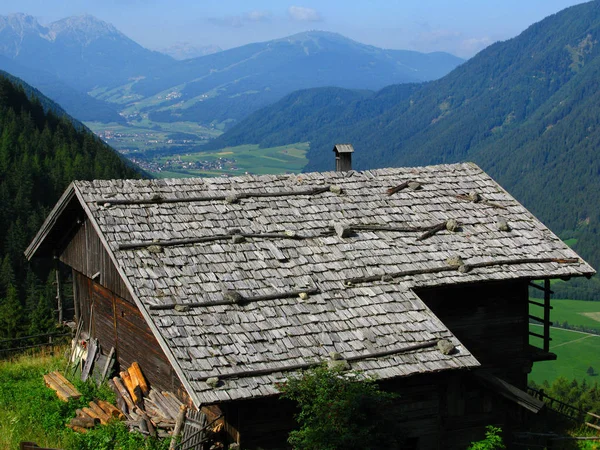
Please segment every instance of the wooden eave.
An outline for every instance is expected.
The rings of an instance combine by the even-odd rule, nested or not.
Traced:
[[[60,251],[62,247],[67,244],[69,239],[75,231],[84,216],[82,205],[76,195],[75,183],[71,183],[67,188],[51,211],[24,253],[27,259],[30,260],[34,257],[49,257]]]

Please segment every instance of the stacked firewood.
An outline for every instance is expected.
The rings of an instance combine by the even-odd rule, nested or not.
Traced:
[[[167,437],[178,434],[185,416],[186,407],[171,392],[161,392],[150,388],[145,379],[138,364],[134,362],[126,371],[122,371],[119,376],[112,379],[111,384],[117,395],[117,403],[127,419],[127,423],[130,427],[142,433],[156,437]]]
[[[125,419],[125,415],[115,406],[103,400],[98,400],[89,402],[89,407],[84,407],[76,410],[76,417],[72,419],[67,426],[72,429],[79,432],[87,432],[87,429],[92,428],[99,424],[105,425],[111,420],[121,420]]]

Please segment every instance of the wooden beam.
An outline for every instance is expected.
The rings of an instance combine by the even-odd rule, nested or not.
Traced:
[[[218,196],[194,196],[183,198],[164,198],[159,196],[155,196],[145,199],[135,199],[131,200],[125,199],[101,199],[94,201],[99,205],[109,204],[112,205],[127,205],[150,204],[160,204],[200,202],[209,201],[222,201],[226,200],[228,196],[220,195]],[[247,192],[230,194],[238,199],[253,198],[278,197],[302,195],[316,195],[330,191],[331,185],[299,191],[262,192]]]
[[[161,305],[149,305],[148,310],[164,310],[173,309],[177,306],[181,306],[190,308],[201,307],[206,307],[222,305],[245,304],[260,301],[266,301],[287,298],[291,298],[299,296],[300,294],[315,295],[321,292],[319,289],[314,288],[310,289],[276,293],[259,296],[245,297],[239,301],[223,300],[217,301],[195,302],[178,304],[176,303],[172,303]]]
[[[301,370],[306,369],[320,365],[323,361],[315,361],[313,362],[305,363],[261,369],[243,371],[221,374],[216,373],[209,376],[195,377],[192,381],[205,381],[212,377],[216,377],[220,379],[233,378],[239,378],[251,376],[267,375],[276,372],[284,372]],[[421,343],[379,352],[375,352],[344,358],[347,361],[355,361],[394,355],[433,347],[438,344],[438,340],[434,340],[427,342]]]
[[[546,279],[544,282],[544,336],[544,351],[548,352],[550,344],[550,325],[551,327],[550,318],[550,280]]]
[[[537,306],[544,307],[545,307],[544,303],[536,302],[538,301],[529,300],[529,303]],[[551,311],[553,308],[551,305],[550,307]]]

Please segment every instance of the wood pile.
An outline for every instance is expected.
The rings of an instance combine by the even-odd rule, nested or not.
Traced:
[[[162,438],[177,435],[185,418],[185,412],[187,408],[174,394],[166,391],[161,392],[150,388],[145,379],[137,362],[135,362],[125,371],[121,371],[119,375],[112,379],[111,386],[117,395],[117,403],[121,411],[125,414],[129,427],[144,434]]]
[[[98,400],[89,402],[89,407],[84,407],[76,410],[76,417],[72,419],[68,425],[66,426],[76,431],[84,433],[90,428],[92,428],[99,424],[105,425],[112,420],[124,420],[125,416],[117,407],[103,400]]]

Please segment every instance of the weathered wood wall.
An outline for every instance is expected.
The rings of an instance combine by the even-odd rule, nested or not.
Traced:
[[[59,258],[61,262],[69,266],[78,272],[85,275],[91,279],[96,275],[99,275],[93,280],[99,284],[107,288],[121,297],[132,301],[131,296],[126,286],[109,256],[96,232],[87,217],[81,224],[79,228],[62,253]]]
[[[532,366],[528,340],[528,281],[513,281],[498,283],[488,283],[423,290],[418,292],[419,296],[436,315],[456,336],[480,362],[482,366],[501,378],[521,389],[527,389],[527,375]]]
[[[84,331],[89,331],[91,336],[97,338],[106,354],[111,347],[115,347],[117,358],[121,369],[129,367],[134,361],[138,362],[152,386],[161,390],[175,391],[182,400],[188,401],[187,394],[155,337],[138,309],[131,300],[124,299],[77,271],[73,271],[73,278],[80,308]]]

